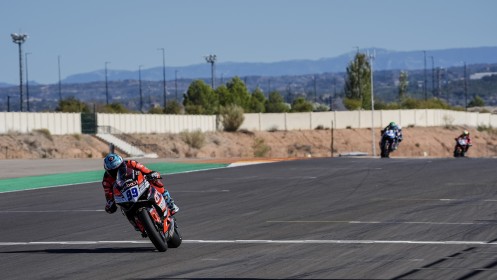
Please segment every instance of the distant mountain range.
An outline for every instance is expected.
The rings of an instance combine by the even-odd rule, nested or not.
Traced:
[[[414,51],[406,51],[402,52],[379,49],[375,49],[374,70],[415,70],[424,69],[425,65],[430,70],[432,66],[445,68],[459,66],[465,64],[488,64],[497,63],[497,47],[478,47],[474,48],[457,48],[440,50]],[[215,71],[216,79],[229,78],[235,76],[243,77],[252,76],[267,76],[271,77],[345,72],[347,66],[354,57],[357,52],[350,52],[333,58],[324,58],[317,60],[295,60],[267,63],[256,63],[222,62],[222,58],[215,65]],[[185,79],[209,78],[211,74],[210,64],[204,63],[187,66],[175,67],[166,67],[166,74],[167,80],[174,80],[176,72],[178,78]],[[105,80],[105,73],[103,69],[69,76],[61,82],[70,84],[97,82]],[[106,78],[110,81],[137,80],[138,71],[115,70],[108,69]],[[163,79],[163,67],[148,68],[141,71],[142,80],[159,81]],[[9,85],[0,82],[0,87]]]

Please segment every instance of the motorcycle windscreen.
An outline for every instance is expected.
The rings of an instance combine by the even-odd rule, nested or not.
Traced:
[[[395,132],[396,131],[391,130],[387,130],[385,133],[385,135],[389,137],[390,138],[394,138],[396,137]]]

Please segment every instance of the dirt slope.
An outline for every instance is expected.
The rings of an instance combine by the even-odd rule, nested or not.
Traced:
[[[309,131],[242,132],[233,133],[219,132],[195,134],[166,134],[132,135],[142,146],[148,152],[155,152],[162,158],[216,159],[237,158],[252,158],[257,157],[272,158],[331,157],[332,135],[331,130],[313,130]],[[25,134],[11,133],[0,136],[0,159],[71,158],[102,158],[108,150],[108,145],[89,135],[76,135],[54,136],[42,131]],[[454,144],[454,139],[465,128],[459,127],[446,128],[440,127],[433,128],[411,127],[403,128],[404,139],[398,150],[393,153],[391,157],[451,157]],[[333,131],[333,155],[338,156],[356,152],[372,154],[372,134],[370,129],[343,129]],[[497,157],[497,134],[492,131],[479,131],[469,128],[474,144],[467,156],[474,157]],[[379,129],[375,134],[377,157],[379,153],[378,143],[380,135]]]

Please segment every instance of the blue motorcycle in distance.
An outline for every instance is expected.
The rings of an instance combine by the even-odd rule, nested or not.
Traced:
[[[385,131],[382,131],[382,137],[380,143],[381,154],[381,158],[389,158],[390,153],[397,149],[398,147],[398,136],[396,131],[392,129],[389,129]]]

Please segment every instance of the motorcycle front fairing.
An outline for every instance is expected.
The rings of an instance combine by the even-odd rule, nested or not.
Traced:
[[[398,136],[396,131],[390,129],[384,132],[382,140],[385,141],[390,142],[390,148],[389,146],[390,151],[396,150],[398,141],[397,141]]]
[[[457,144],[461,146],[462,147],[464,147],[468,145],[468,141],[466,139],[462,138],[458,138],[457,140]]]
[[[164,223],[164,217],[169,216],[167,205],[162,195],[153,187],[151,187],[150,183],[144,178],[142,174],[128,174],[131,179],[116,180],[114,187],[114,197],[116,204],[120,206],[123,212],[128,218],[132,218],[136,222],[136,212],[141,208],[146,208],[153,220],[162,228],[169,229],[169,224]]]

